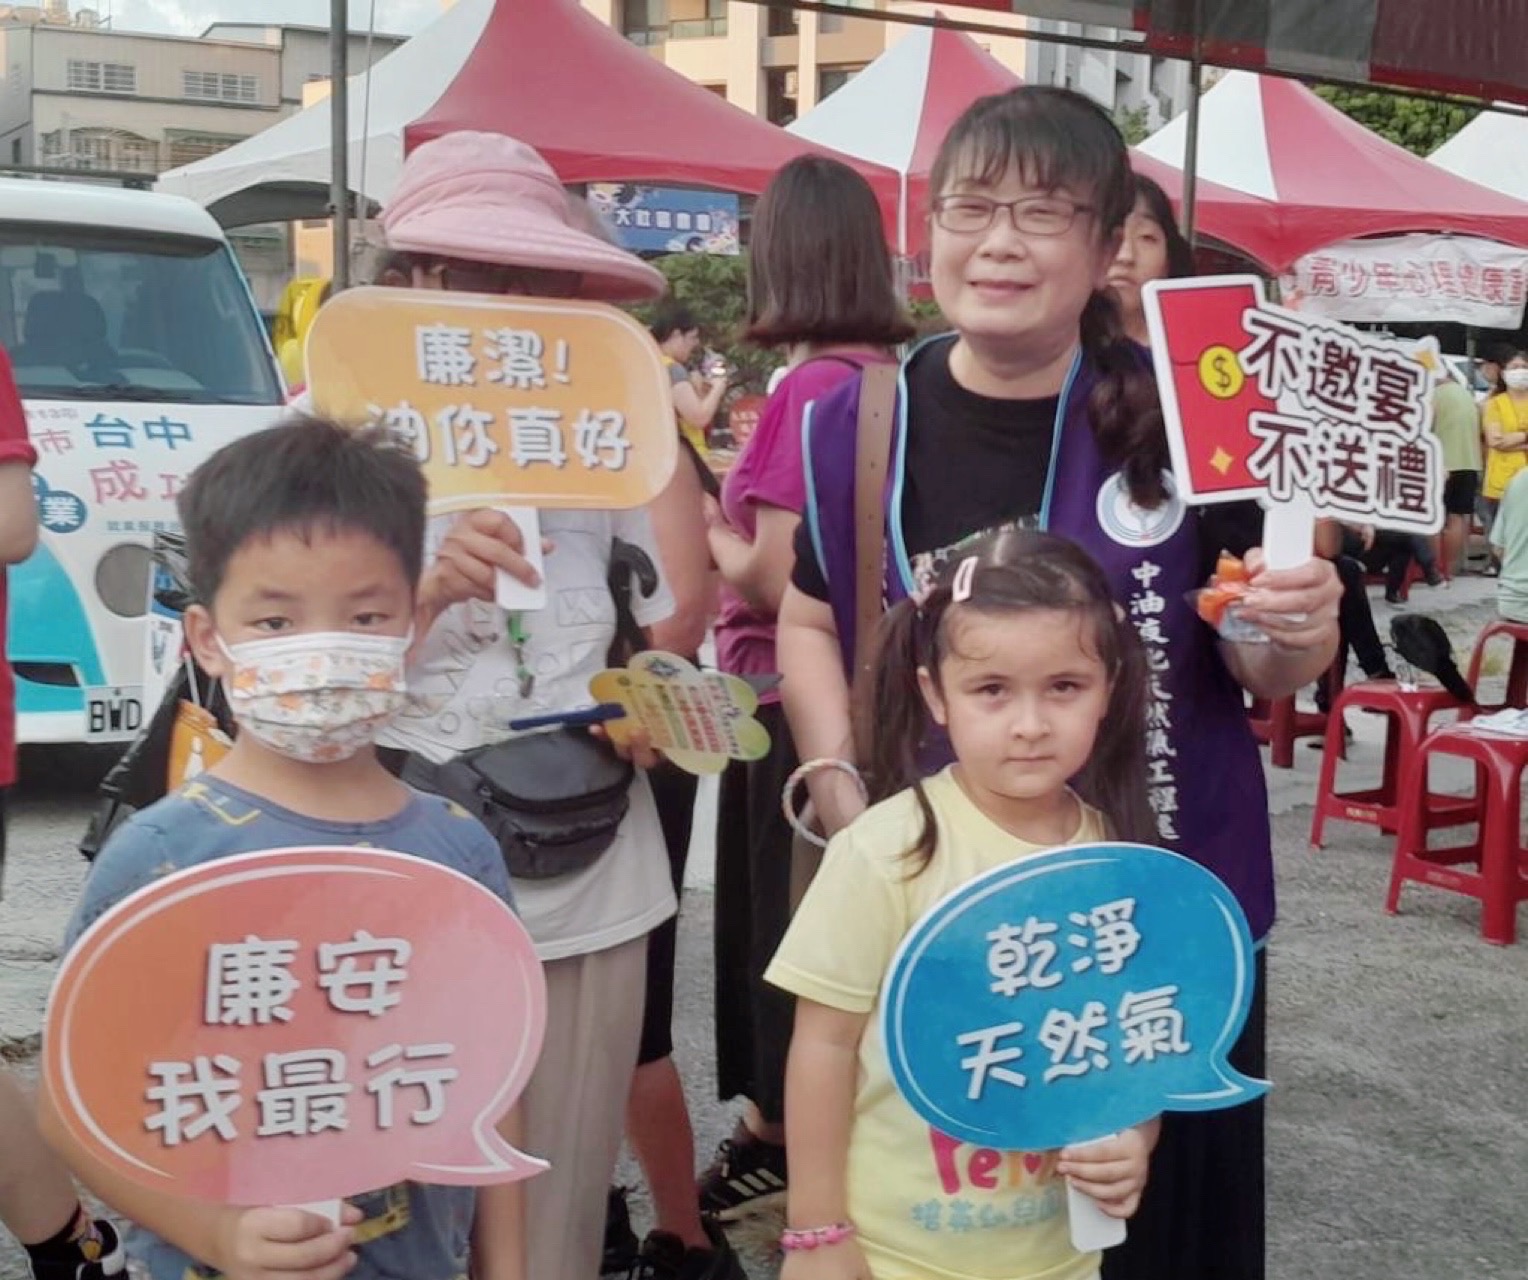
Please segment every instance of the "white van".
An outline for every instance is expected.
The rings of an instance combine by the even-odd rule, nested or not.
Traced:
[[[150,542],[155,531],[178,529],[173,498],[195,465],[227,440],[276,421],[286,397],[271,345],[238,263],[220,228],[202,208],[179,197],[73,183],[0,179],[0,343],[10,355],[38,458],[34,480],[42,532],[37,553],[10,573],[8,653],[15,675],[20,743],[108,742],[129,740],[151,712],[144,689],[149,639]]]

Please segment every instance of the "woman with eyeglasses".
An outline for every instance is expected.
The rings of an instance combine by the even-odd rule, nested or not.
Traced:
[[[1136,193],[1125,144],[1106,114],[1080,94],[1053,88],[1025,87],[974,102],[945,138],[931,176],[931,278],[934,295],[954,331],[919,344],[902,365],[889,463],[884,598],[892,603],[920,591],[974,537],[1000,528],[1040,527],[1076,541],[1098,561],[1146,647],[1152,671],[1147,752],[1160,841],[1211,868],[1237,895],[1260,945],[1274,921],[1273,869],[1266,792],[1258,752],[1247,723],[1241,689],[1276,698],[1308,684],[1331,664],[1337,644],[1338,579],[1326,560],[1275,573],[1249,552],[1252,587],[1242,616],[1264,631],[1272,643],[1223,642],[1196,616],[1188,595],[1204,585],[1218,548],[1174,492],[1156,388],[1141,348],[1127,339],[1108,279]],[[835,831],[864,808],[852,771],[857,755],[849,706],[856,619],[855,438],[863,379],[857,378],[813,406],[806,438],[808,501],[796,542],[797,564],[781,610],[778,642],[787,714],[801,757],[850,766],[816,769],[808,781],[817,812]],[[1166,1115],[1143,1202],[1126,1241],[1103,1260],[1105,1277],[1261,1280],[1264,1263],[1263,1116],[1253,1103],[1223,1113]],[[969,1215],[1016,1213],[1013,1188],[942,1182],[931,1156],[910,1193],[901,1231],[958,1230]],[[854,1219],[854,1174],[845,1186],[791,1183],[789,1227],[802,1232]],[[1230,1061],[1255,1077],[1264,1067],[1263,958],[1259,948],[1254,1007]],[[843,1135],[813,1124],[812,1099],[792,1095],[787,1081],[787,1144],[839,1143]],[[1049,1230],[1065,1208],[1026,1183],[1021,1220]],[[844,1088],[873,1087],[874,1064],[861,1063]],[[930,743],[928,767],[948,763],[948,747]],[[836,1152],[814,1152],[830,1168]]]

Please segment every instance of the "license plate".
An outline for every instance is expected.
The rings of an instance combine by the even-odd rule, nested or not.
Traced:
[[[143,686],[90,687],[85,690],[86,740],[96,742],[126,740],[136,735],[144,723]]]

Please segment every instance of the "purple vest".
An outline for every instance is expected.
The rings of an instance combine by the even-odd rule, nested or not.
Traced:
[[[1116,597],[1140,630],[1152,670],[1153,692],[1148,723],[1149,793],[1163,842],[1217,873],[1245,910],[1254,939],[1264,938],[1274,919],[1274,884],[1266,788],[1259,753],[1247,721],[1242,692],[1220,660],[1216,638],[1190,605],[1187,594],[1201,587],[1198,519],[1175,497],[1156,512],[1140,512],[1098,454],[1086,407],[1097,374],[1083,359],[1068,380],[1046,528],[1079,544],[1103,567]],[[827,581],[845,666],[851,669],[855,626],[855,565],[853,527],[854,454],[860,380],[855,377],[812,406],[804,426],[807,491],[806,519]],[[905,599],[913,583],[899,518],[907,425],[905,379],[901,385],[887,493],[887,600]]]

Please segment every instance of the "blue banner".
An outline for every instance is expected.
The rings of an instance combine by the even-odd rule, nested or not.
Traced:
[[[588,186],[588,199],[614,233],[622,247],[637,253],[695,252],[733,256],[739,253],[740,202],[736,194],[711,191],[597,182]]]

